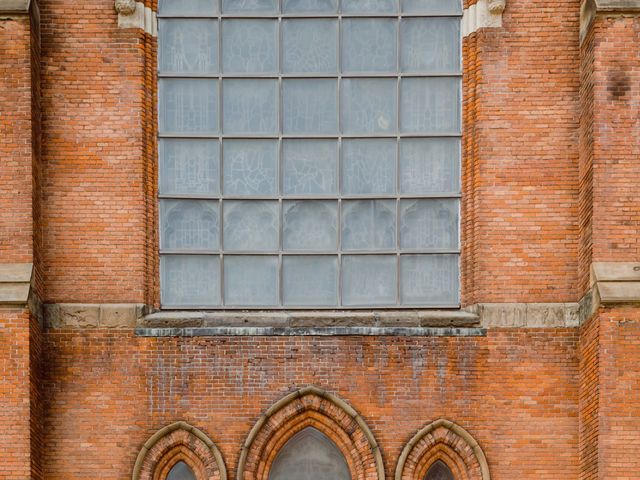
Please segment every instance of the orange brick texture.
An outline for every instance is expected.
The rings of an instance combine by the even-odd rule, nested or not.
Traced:
[[[640,479],[640,473],[640,372],[640,312],[638,307],[603,308],[582,328],[581,339],[580,380],[580,480],[603,479]]]
[[[149,219],[155,218],[155,210],[147,196],[156,179],[149,172],[155,146],[152,107],[154,103],[153,77],[149,63],[153,57],[147,37],[140,29],[118,29],[113,0],[88,0],[80,4],[66,0],[41,1],[42,39],[43,153],[45,159],[43,217],[45,240],[44,262],[47,273],[46,297],[51,302],[145,302],[145,282],[151,262],[147,253],[155,239],[150,233]]]
[[[41,386],[42,332],[37,322],[26,310],[4,308],[0,313],[0,427],[2,431],[0,438],[0,479],[42,479],[43,429],[43,402]]]
[[[467,430],[478,441],[488,458],[493,479],[513,478],[558,480],[578,478],[578,333],[576,329],[520,330],[491,331],[485,338],[332,337],[140,338],[125,330],[50,330],[46,336],[46,448],[44,460],[46,478],[70,480],[93,478],[129,479],[141,446],[159,429],[181,419],[205,432],[221,450],[230,480],[236,477],[240,454],[250,431],[262,414],[285,394],[312,384],[337,395],[351,405],[363,418],[379,445],[387,478],[392,478],[401,450],[420,428],[440,418],[450,419]],[[314,417],[338,422],[339,416],[328,413]],[[262,430],[267,443],[281,435]]]
[[[640,18],[627,16],[599,16],[595,20],[582,46],[582,79],[581,98],[582,110],[580,150],[581,212],[581,232],[580,285],[582,292],[588,288],[589,264],[598,261],[637,261],[640,257],[640,193],[638,186],[640,175],[640,130],[638,126],[638,112],[640,101]]]
[[[579,232],[578,219],[578,189],[579,65],[579,0],[508,0],[501,29],[482,29],[465,40],[464,70],[463,201],[462,229],[463,247],[462,272],[463,278],[462,303],[491,302],[560,302],[578,300],[576,289]]]

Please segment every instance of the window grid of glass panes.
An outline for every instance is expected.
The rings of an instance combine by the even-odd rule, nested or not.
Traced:
[[[161,299],[163,308],[379,308],[456,307],[459,303],[459,235],[461,84],[460,0],[159,0],[159,116]]]

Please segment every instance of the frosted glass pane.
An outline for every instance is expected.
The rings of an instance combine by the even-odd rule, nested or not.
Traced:
[[[197,20],[193,19],[183,20],[169,20],[159,19],[159,69],[163,72],[198,73],[213,73],[218,71],[218,24],[216,20]]]
[[[277,71],[277,20],[228,20],[224,19],[222,25],[222,47],[223,69],[225,73],[236,73],[241,72],[262,73],[266,72],[271,73]]]
[[[283,297],[285,305],[302,306],[333,306],[337,304],[337,257],[333,256],[283,256]]]
[[[338,0],[283,0],[283,9],[284,13],[326,13],[337,12]]]
[[[401,132],[439,132],[456,133],[460,132],[460,80],[456,78],[446,78],[406,78],[402,80],[400,90],[401,106]]]
[[[335,73],[337,69],[337,46],[338,29],[336,20],[314,19],[304,19],[300,20],[283,20],[283,72],[288,73]]]
[[[205,140],[159,139],[159,174],[160,194],[205,194],[214,195],[219,193],[219,153],[218,142],[214,140]]]
[[[344,200],[342,204],[342,250],[369,250],[394,249],[396,245],[395,235],[396,213],[396,200],[366,200],[350,201]]]
[[[400,144],[400,189],[403,194],[421,194],[451,192],[458,192],[460,188],[460,169],[459,165],[460,155],[460,140],[456,138],[440,138],[416,139],[401,139]]]
[[[396,37],[397,20],[393,19],[344,19],[342,25],[342,71],[347,72],[395,72],[397,68],[396,52],[397,54]]]
[[[357,256],[345,255],[342,259],[342,270],[343,304],[349,306],[392,305],[396,303],[396,257],[392,255],[387,256],[375,255],[361,255]]]
[[[396,91],[397,81],[393,79],[344,79],[342,83],[341,110],[342,128],[345,133],[383,133],[396,131]]]
[[[290,134],[303,133],[312,133],[316,134],[337,132],[337,104],[336,80],[301,79],[303,80],[283,80],[283,121],[284,133]]]
[[[347,13],[392,13],[397,11],[397,0],[342,0],[342,12]]]
[[[277,141],[265,140],[225,140],[223,146],[223,161],[224,181],[223,186],[225,195],[275,195],[277,191],[277,166],[278,146]]]
[[[226,305],[239,306],[273,306],[278,304],[277,281],[278,257],[273,256],[225,256],[224,261],[224,301]]]
[[[458,255],[449,254],[445,255],[404,255],[400,257],[400,280],[401,302],[406,305],[455,305],[459,303],[459,286]]]
[[[223,0],[222,8],[224,13],[276,13],[278,9],[278,0]]]
[[[269,475],[269,480],[351,480],[349,468],[343,455],[334,443],[324,434],[312,427],[307,427],[293,436],[281,449],[273,463]]]
[[[171,200],[165,199],[160,201],[161,234],[160,243],[162,249],[193,250],[217,250],[219,246],[219,206],[217,201],[193,200]]]
[[[161,302],[163,306],[215,306],[220,304],[219,279],[219,256],[191,255],[162,255],[160,261],[161,285]]]
[[[445,72],[460,73],[460,18],[410,18],[402,20],[401,31],[401,63],[402,71],[409,72]]]
[[[172,467],[167,476],[165,480],[197,480],[191,469],[187,466],[185,462],[179,461]]]
[[[206,16],[213,15],[218,13],[218,0],[159,0],[159,5],[158,12],[160,15],[171,16],[178,16],[199,15]]]
[[[159,133],[216,133],[218,129],[218,80],[202,79],[159,79]]]
[[[337,175],[337,142],[330,140],[285,140],[283,144],[283,188],[285,194],[301,195],[306,194],[331,194],[336,193]]]
[[[278,251],[279,212],[278,203],[274,201],[225,201],[223,205],[224,215],[224,250],[229,251]]]
[[[357,139],[352,140],[343,140],[342,147],[342,189],[344,194],[391,194],[395,193],[396,173],[396,141],[391,139]]]
[[[432,15],[449,15],[462,14],[462,7],[461,0],[402,0],[403,8],[403,12],[410,13],[422,13]]]
[[[337,247],[337,202],[327,201],[285,201],[283,205],[283,244],[285,250],[296,251],[334,251]]]
[[[455,199],[421,199],[419,200],[401,200],[400,205],[400,242],[401,248],[417,249],[422,248],[445,248],[454,249],[458,248],[458,221],[459,201]]]
[[[265,79],[245,79],[239,80],[235,79],[223,81],[223,128],[225,133],[239,133],[260,134],[277,133],[278,129],[277,120],[277,80]]]

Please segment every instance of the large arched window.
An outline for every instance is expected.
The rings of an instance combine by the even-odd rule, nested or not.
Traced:
[[[461,103],[461,34],[462,2],[458,0],[159,0],[159,180],[161,305],[166,308],[294,308],[453,307],[459,306],[459,238]]]
[[[347,463],[343,455],[335,444],[325,435],[313,427],[307,427],[292,437],[282,448],[274,461],[269,474],[269,480],[350,480],[351,478]]]
[[[172,468],[167,475],[166,480],[197,480],[193,472],[189,466],[183,461],[178,461]]]
[[[430,467],[426,475],[425,480],[455,480],[450,468],[442,461],[438,460]]]

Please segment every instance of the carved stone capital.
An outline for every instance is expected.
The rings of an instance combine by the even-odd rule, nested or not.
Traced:
[[[488,7],[490,13],[495,14],[500,14],[500,15],[504,12],[506,5],[506,0],[490,0]]]
[[[142,2],[133,0],[115,0],[115,9],[118,14],[118,26],[121,28],[138,28],[153,36],[157,36],[157,17],[155,12],[150,8],[145,6]]]
[[[506,0],[477,0],[477,2],[464,10],[462,24],[463,36],[467,36],[477,31],[482,28],[496,28],[502,26],[502,16],[506,6]]]
[[[116,12],[120,15],[128,16],[133,14],[136,9],[136,4],[135,0],[115,0],[115,8]]]

